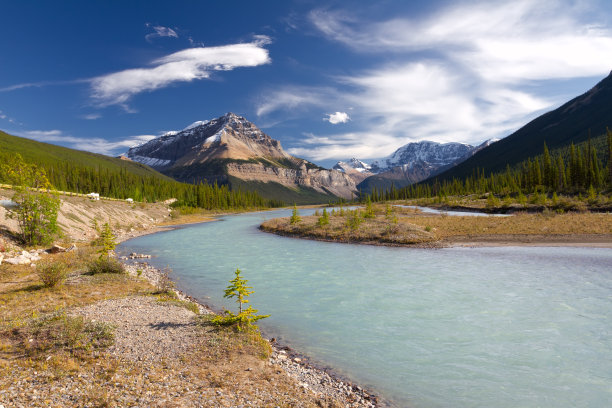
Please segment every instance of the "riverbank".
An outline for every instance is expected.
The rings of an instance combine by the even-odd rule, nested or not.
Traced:
[[[268,220],[261,224],[260,230],[285,236],[335,242],[398,246],[421,247],[484,246],[583,246],[612,248],[612,215],[604,213],[518,213],[509,217],[498,217],[486,216],[480,217],[425,213],[405,208],[388,208],[384,211],[380,206],[375,208],[373,214],[370,218],[359,215],[359,221],[355,222],[356,213],[350,211],[345,214],[335,213],[329,217],[329,224],[321,225],[320,216],[303,216],[299,222],[291,223],[290,217]]]
[[[91,275],[87,273],[88,263],[97,256],[89,243],[78,244],[70,253],[49,254],[41,252],[42,258],[31,263],[62,262],[70,267],[65,284],[52,288],[42,285],[33,265],[0,265],[0,406],[206,406],[210,407],[233,406],[373,407],[379,405],[376,398],[365,391],[312,366],[292,350],[268,342],[258,335],[217,328],[209,323],[210,310],[193,299],[173,289],[166,273],[143,263],[126,265],[127,273]],[[181,217],[167,217],[163,226],[153,225],[137,229],[119,228],[118,241],[191,223],[212,221],[211,215],[202,213]],[[13,245],[11,251],[22,250]]]

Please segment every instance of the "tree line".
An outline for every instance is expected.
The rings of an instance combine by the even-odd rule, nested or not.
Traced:
[[[504,171],[486,175],[483,169],[474,169],[473,174],[463,179],[442,180],[434,179],[400,188],[391,187],[385,190],[374,188],[368,196],[373,201],[381,201],[472,194],[493,193],[499,195],[512,195],[529,194],[534,192],[553,193],[561,193],[571,195],[579,195],[588,191],[609,192],[612,188],[612,132],[608,129],[607,134],[597,139],[595,144],[590,139],[586,142],[550,152],[545,143],[541,155],[528,159],[512,167],[508,165]]]
[[[280,202],[266,199],[255,192],[236,190],[231,190],[227,185],[208,184],[204,183],[194,184],[181,183],[162,176],[142,175],[132,173],[123,168],[114,169],[89,167],[78,164],[66,162],[56,162],[54,163],[44,163],[37,165],[45,174],[51,185],[58,190],[85,194],[95,192],[107,197],[122,199],[132,198],[136,201],[155,202],[171,198],[177,198],[177,205],[183,206],[198,207],[210,210],[217,209],[240,209],[274,207],[284,205]],[[0,152],[0,163],[11,163],[16,154],[12,153]],[[0,182],[11,184],[11,177],[5,172],[0,171]]]

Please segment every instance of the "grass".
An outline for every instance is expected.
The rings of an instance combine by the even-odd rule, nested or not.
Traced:
[[[112,345],[114,338],[112,326],[101,322],[86,321],[82,316],[69,316],[64,311],[53,313],[30,320],[26,325],[13,329],[10,333],[29,357],[38,357],[44,354],[47,355],[51,352],[62,351],[81,358],[88,352],[95,349],[102,349]]]
[[[184,308],[196,314],[200,314],[199,308],[197,304],[193,302],[179,299],[177,295],[172,291],[166,291],[164,292],[157,292],[154,294],[157,300],[160,302],[177,306]]]
[[[330,216],[330,225],[324,226],[317,225],[318,216],[302,217],[302,222],[292,225],[287,217],[265,221],[261,226],[262,230],[285,235],[341,242],[357,242],[393,245],[404,245],[423,244],[437,241],[456,240],[462,237],[477,238],[505,237],[509,242],[525,236],[537,236],[543,241],[563,236],[570,242],[586,235],[612,239],[612,215],[603,213],[575,212],[556,212],[547,210],[537,213],[520,212],[510,217],[496,217],[454,216],[427,214],[407,208],[393,207],[391,214],[387,213],[387,207],[379,204],[374,206],[376,218],[356,218],[355,214],[344,210],[341,216]],[[408,204],[415,205],[425,203],[412,201]]]
[[[117,359],[105,351],[114,339],[112,326],[70,315],[70,308],[88,305],[106,299],[135,295],[152,295],[159,289],[141,279],[124,274],[86,274],[90,260],[96,257],[95,248],[87,247],[75,252],[47,256],[50,262],[64,262],[68,267],[67,280],[63,286],[45,287],[31,266],[3,266],[0,270],[0,392],[18,384],[25,406],[132,406],[136,400],[140,406],[199,406],[212,407],[225,406],[300,407],[313,408],[317,407],[338,408],[342,406],[327,397],[318,396],[299,386],[297,382],[275,366],[267,364],[266,360],[270,353],[270,344],[256,331],[238,331],[209,324],[210,314],[198,318],[198,341],[189,352],[175,361],[164,360],[147,363]],[[181,301],[168,293],[157,293],[159,301],[186,308],[195,312],[196,304]],[[67,384],[72,384],[70,394],[57,392]]]
[[[17,265],[2,265],[0,272],[0,329],[21,326],[29,318],[67,308],[86,305],[100,300],[131,295],[151,293],[153,288],[150,284],[140,279],[123,274],[112,274],[84,275],[87,271],[87,265],[95,254],[92,249],[87,247],[71,253],[52,255],[48,255],[49,262],[63,262],[69,265],[68,276],[64,285],[53,287],[45,287],[34,269],[29,266]]]
[[[485,217],[463,216],[410,216],[402,217],[399,221],[424,227],[429,226],[438,239],[457,236],[478,235],[499,235],[503,234],[518,235],[549,235],[582,234],[612,234],[612,218],[609,214],[591,213],[569,213],[559,214],[551,212],[537,214],[519,213],[510,217]]]
[[[366,218],[335,216],[330,217],[330,225],[322,226],[317,225],[318,217],[310,216],[302,217],[302,221],[296,224],[291,224],[288,218],[278,218],[264,222],[261,226],[262,230],[281,234],[333,241],[348,242],[379,243],[397,245],[421,244],[435,240],[434,236],[418,225],[405,222],[395,223],[383,216],[378,215],[374,218]]]

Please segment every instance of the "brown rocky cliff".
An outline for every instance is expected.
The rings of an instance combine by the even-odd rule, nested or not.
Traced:
[[[335,170],[313,169],[308,169],[304,163],[299,169],[294,169],[278,167],[266,166],[260,163],[228,163],[227,170],[229,175],[248,181],[275,182],[290,188],[305,187],[312,188],[319,192],[326,194],[330,193],[347,199],[351,199],[357,191],[355,181],[344,173]]]

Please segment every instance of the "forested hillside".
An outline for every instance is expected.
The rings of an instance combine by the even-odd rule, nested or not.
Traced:
[[[177,182],[142,164],[87,152],[80,151],[13,136],[0,131],[0,163],[7,163],[18,154],[28,163],[34,163],[45,171],[50,182],[58,190],[82,193],[96,192],[103,196],[122,199],[131,198],[137,201],[146,201],[153,202],[170,198],[177,198],[180,205],[194,206],[209,209],[221,209],[267,207],[282,204],[264,199],[255,192],[233,191],[226,186],[199,184],[195,185]],[[8,177],[0,171],[0,182],[10,184]]]
[[[612,125],[612,74],[602,80],[587,92],[573,99],[556,109],[544,114],[533,120],[512,134],[484,149],[462,163],[437,176],[439,180],[463,179],[472,175],[475,168],[483,169],[486,174],[503,171],[507,164],[512,167],[542,152],[542,146],[546,143],[551,150],[567,147],[572,143],[576,144],[586,142],[591,135],[594,137],[605,133],[607,127]]]
[[[561,193],[573,195],[587,194],[591,195],[603,192],[610,192],[612,183],[612,131],[608,130],[607,134],[577,145],[572,144],[550,151],[545,143],[542,147],[542,154],[528,159],[513,166],[507,165],[505,170],[487,174],[482,169],[474,168],[471,175],[467,177],[441,180],[434,178],[421,183],[398,189],[392,187],[384,191],[373,191],[370,197],[373,201],[427,197],[477,193],[494,193],[500,195],[520,195],[536,192],[551,193]]]

